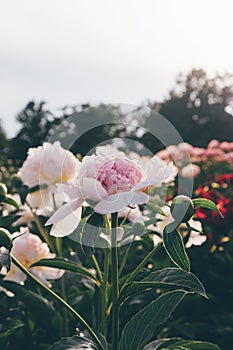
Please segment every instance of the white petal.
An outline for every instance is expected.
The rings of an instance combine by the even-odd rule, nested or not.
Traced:
[[[155,177],[152,179],[145,180],[141,182],[135,186],[134,186],[133,190],[136,191],[140,190],[145,187],[154,186],[161,184],[161,177]]]
[[[80,206],[79,208],[72,212],[64,218],[59,221],[55,224],[53,226],[51,232],[50,230],[50,235],[57,237],[63,237],[68,235],[72,233],[77,227],[78,226],[81,219],[82,209]]]
[[[132,204],[133,192],[131,191],[127,192],[124,192],[108,196],[108,197],[103,200],[102,200],[94,207],[94,211],[101,214],[105,214],[117,212],[124,207],[129,205],[131,202]]]
[[[140,192],[136,191],[138,192],[134,192],[132,197],[131,204],[142,204],[147,203],[150,199],[151,197],[145,193],[144,192]]]
[[[108,196],[107,192],[98,181],[92,178],[84,178],[83,181],[82,194],[83,198],[88,199],[95,201],[99,201],[107,197]]]
[[[79,199],[75,199],[59,208],[50,218],[45,224],[46,226],[51,224],[55,224],[65,218],[81,206],[83,200],[78,198]]]
[[[68,197],[72,200],[76,198],[81,198],[81,194],[79,189],[76,185],[69,183],[65,184],[60,184],[56,186],[62,191],[64,191],[64,193],[68,195]]]

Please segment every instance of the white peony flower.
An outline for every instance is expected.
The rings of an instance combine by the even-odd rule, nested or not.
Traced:
[[[37,235],[30,233],[28,228],[21,228],[20,232],[16,232],[11,236],[16,239],[14,239],[13,246],[11,252],[14,257],[36,277],[42,282],[47,285],[49,285],[48,281],[60,278],[65,271],[54,268],[40,266],[36,267],[30,267],[32,264],[41,259],[48,258],[54,258],[55,254],[51,253],[47,244],[42,242],[40,238]],[[13,281],[17,283],[23,284],[27,276],[12,263],[10,271],[5,275],[4,280],[8,280]]]
[[[167,165],[162,160],[155,156],[148,161],[142,167],[138,164],[126,157],[124,153],[117,150],[109,146],[97,147],[96,154],[84,157],[81,165],[77,184],[68,184],[63,186],[64,191],[70,198],[69,202],[57,210],[47,222],[46,225],[53,225],[52,229],[50,234],[54,236],[65,236],[71,234],[78,225],[81,219],[81,206],[85,200],[93,206],[95,212],[102,214],[108,214],[117,212],[131,204],[144,204],[150,200],[149,191],[150,187],[157,186],[171,178],[171,173],[173,177],[174,168],[172,163]]]
[[[26,185],[30,188],[35,186],[39,184],[47,184],[51,190],[55,190],[58,183],[65,183],[69,180],[75,180],[77,177],[80,165],[79,160],[69,151],[61,147],[60,142],[55,142],[54,144],[46,143],[36,148],[30,148],[28,151],[28,157],[24,162],[22,167],[19,171],[19,175],[25,185]]]
[[[46,185],[47,188],[28,194],[27,200],[32,208],[41,208],[46,207],[50,212],[53,208],[53,199],[51,193],[55,194],[56,205],[59,205],[61,201],[57,193],[57,184],[65,183],[68,181],[74,181],[77,177],[80,166],[79,160],[69,151],[61,147],[60,142],[55,142],[54,144],[46,143],[36,148],[30,148],[28,151],[28,156],[18,173],[24,184],[31,188],[40,185]]]

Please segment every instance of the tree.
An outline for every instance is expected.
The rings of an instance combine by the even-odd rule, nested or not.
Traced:
[[[149,107],[157,111],[173,124],[184,140],[196,146],[206,147],[211,139],[217,139],[221,141],[233,141],[233,86],[233,75],[229,74],[220,75],[218,74],[210,79],[205,71],[201,69],[197,70],[194,69],[186,75],[180,74],[177,79],[175,87],[170,92],[168,98],[161,103],[155,102],[150,102]],[[150,117],[145,120],[145,126],[150,130],[150,123],[154,121]],[[148,135],[144,135],[144,138],[148,138],[149,143]]]
[[[55,122],[55,117],[46,107],[45,102],[37,103],[31,100],[22,111],[16,117],[17,121],[22,125],[17,135],[11,141],[11,153],[12,159],[17,160],[23,161],[25,158],[29,147],[36,147],[40,145],[45,141],[49,134],[51,128]]]

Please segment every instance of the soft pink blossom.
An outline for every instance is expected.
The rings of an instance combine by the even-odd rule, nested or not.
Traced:
[[[195,178],[198,174],[199,176],[199,174],[201,170],[199,166],[195,164],[190,164],[188,165],[183,168],[182,169],[180,173],[184,178]]]
[[[218,140],[214,139],[210,141],[207,147],[207,148],[212,149],[218,148],[220,144],[220,142]]]
[[[49,281],[60,278],[65,271],[54,268],[39,266],[41,267],[30,267],[31,265],[39,260],[46,258],[54,258],[55,254],[51,253],[47,244],[42,242],[40,238],[36,235],[29,232],[28,228],[21,228],[19,233],[18,231],[12,235],[14,239],[12,248],[11,252],[14,257],[36,277],[45,284],[49,285]],[[4,278],[4,280],[8,280],[23,284],[27,276],[20,270],[12,262],[11,268]]]
[[[68,181],[74,181],[77,177],[80,166],[79,160],[69,151],[61,147],[60,142],[56,142],[52,144],[46,143],[36,148],[30,148],[28,151],[28,155],[21,168],[18,173],[24,184],[31,188],[40,185],[47,186],[47,187],[31,193],[27,195],[27,200],[31,207],[36,208],[42,208],[46,207],[50,212],[53,207],[53,202],[52,193],[55,194],[56,202],[60,202],[60,199],[57,193],[57,184],[64,183]]]
[[[19,171],[19,175],[21,178],[24,184],[30,187],[33,187],[40,184],[46,184],[52,188],[52,189],[56,189],[56,184],[60,183],[64,183],[68,181],[76,178],[78,174],[80,163],[76,157],[69,151],[61,147],[60,142],[55,142],[54,144],[46,143],[36,148],[31,148],[28,150],[28,154],[27,158],[24,162],[22,167]]]
[[[159,185],[171,178],[171,174],[173,174],[174,168],[172,162],[168,165],[163,161],[155,156],[141,166],[140,164],[127,158],[125,154],[109,146],[97,147],[96,154],[84,157],[81,165],[78,179],[76,185],[70,183],[63,186],[64,192],[69,196],[70,201],[59,209],[46,223],[48,225],[53,224],[51,235],[58,236],[65,236],[73,232],[80,222],[81,216],[81,206],[84,201],[89,202],[97,213],[104,214],[114,213],[131,204],[143,204],[151,200],[148,191],[150,187]]]

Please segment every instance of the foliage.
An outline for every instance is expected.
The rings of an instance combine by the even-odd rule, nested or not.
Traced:
[[[206,147],[210,140],[215,139],[222,141],[232,141],[232,131],[233,126],[232,111],[233,92],[232,87],[233,76],[229,74],[222,75],[218,74],[211,78],[201,69],[198,70],[194,69],[187,74],[180,74],[177,79],[175,87],[171,90],[167,99],[161,103],[153,102],[150,103],[150,108],[155,109],[168,120],[172,123],[181,136],[183,140],[188,142],[195,146]],[[150,119],[148,119],[146,125],[150,131]]]
[[[149,208],[152,212],[151,220],[146,221],[142,224],[131,224],[127,214],[118,220],[118,215],[111,206],[111,215],[107,215],[109,207],[101,214],[95,211],[96,205],[94,200],[84,207],[80,224],[75,232],[79,239],[62,241],[59,237],[53,238],[44,226],[47,214],[46,205],[50,205],[49,200],[41,203],[40,211],[29,202],[30,196],[38,192],[42,195],[44,190],[53,197],[53,203],[57,202],[59,193],[54,192],[53,177],[58,175],[52,168],[49,173],[42,163],[43,159],[51,159],[42,157],[37,168],[41,175],[46,174],[46,182],[26,191],[23,202],[31,212],[30,223],[37,236],[14,226],[15,222],[7,221],[2,232],[1,246],[9,248],[3,252],[8,256],[7,270],[12,263],[10,271],[0,279],[0,285],[4,293],[9,297],[13,293],[14,297],[7,300],[3,297],[3,314],[8,316],[5,322],[2,318],[3,339],[5,349],[18,350],[22,347],[26,349],[34,348],[39,350],[44,348],[59,349],[71,348],[76,349],[126,350],[133,349],[143,350],[151,341],[155,340],[185,296],[196,294],[206,298],[205,290],[201,282],[190,270],[190,261],[185,249],[183,237],[179,231],[180,225],[187,225],[194,211],[194,203],[185,196],[178,196],[173,200],[172,210],[175,220],[164,228],[162,243],[155,244],[150,233],[152,221],[155,226],[157,219],[153,216],[164,214],[161,208],[163,202],[143,192],[132,192],[136,199],[138,194],[139,202],[151,200]],[[3,209],[6,204],[12,207],[7,216],[19,216],[21,205],[9,197],[6,187],[1,185],[2,193],[1,201]],[[127,175],[129,167],[137,172],[139,184],[141,180],[139,169],[124,155],[124,162],[119,174]],[[213,202],[203,199],[198,202],[199,207],[206,207],[219,211]],[[179,340],[183,345],[188,344],[190,349],[197,349],[201,342]],[[49,219],[54,223],[67,205],[65,204]],[[157,159],[155,163],[149,159],[148,164],[153,163],[156,167],[161,166],[168,171],[173,171]],[[52,152],[53,148],[59,150],[59,145],[55,144],[48,147],[43,146],[44,152]],[[161,250],[167,259],[164,266],[159,266]],[[15,271],[15,267],[27,277],[24,287],[16,282],[25,281],[23,277]],[[28,181],[28,175],[22,172],[22,182],[16,183],[24,189],[23,181]],[[184,215],[182,220],[177,216],[176,205],[184,211]],[[183,206],[187,201],[192,210],[188,216],[185,212]],[[27,170],[36,176],[34,167],[39,161],[30,159],[33,169]],[[83,160],[82,166],[85,167],[89,160],[93,163],[95,158],[91,157]],[[95,244],[100,237],[104,243],[100,249]],[[122,195],[128,194],[129,187],[123,187]],[[203,343],[207,348],[218,349],[214,345]],[[105,151],[109,152],[109,147],[101,149],[102,158]],[[53,280],[52,286],[47,280],[50,273]],[[57,150],[57,163],[65,165],[59,158]],[[71,185],[64,185],[69,193]],[[6,243],[13,237],[13,245]],[[151,263],[154,259],[158,259],[158,263]],[[115,153],[118,158],[123,153]],[[123,186],[121,178],[118,186]],[[13,236],[6,229],[14,232]],[[16,306],[10,308],[11,302]],[[118,242],[129,242],[122,245]],[[142,182],[141,189],[146,186]],[[13,332],[7,332],[10,327]],[[71,152],[68,156],[73,159]],[[88,230],[88,225],[93,228]]]

